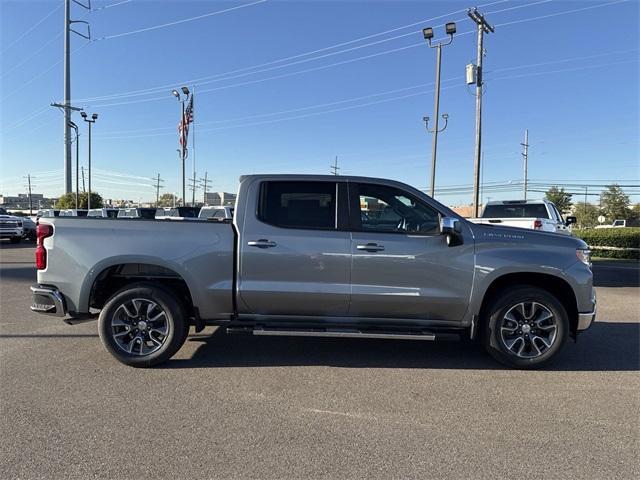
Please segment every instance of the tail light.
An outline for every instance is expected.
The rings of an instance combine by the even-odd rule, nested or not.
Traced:
[[[38,224],[36,228],[37,242],[36,250],[35,252],[36,266],[38,270],[42,270],[46,269],[47,263],[47,252],[43,244],[45,238],[51,237],[53,234],[53,229],[52,225],[46,224]]]
[[[542,221],[540,220],[534,220],[534,229],[538,230],[542,229]]]

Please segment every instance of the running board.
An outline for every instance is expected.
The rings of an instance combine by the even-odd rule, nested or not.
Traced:
[[[371,331],[351,329],[295,329],[251,327],[242,327],[228,327],[226,331],[230,334],[249,334],[259,336],[286,336],[309,337],[348,338],[389,339],[435,341],[437,336],[440,339],[452,339],[452,334],[444,332],[441,336],[429,331],[419,331],[411,332],[403,331],[399,332],[387,331]]]

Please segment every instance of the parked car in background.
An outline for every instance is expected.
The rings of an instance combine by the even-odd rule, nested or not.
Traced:
[[[23,221],[22,218],[9,215],[0,215],[0,238],[5,238],[9,239],[11,243],[19,243],[22,239],[24,235]]]
[[[234,207],[230,206],[203,206],[200,210],[198,218],[203,219],[218,219],[216,220],[233,219]]]
[[[36,222],[32,218],[28,217],[24,217],[22,218],[24,234],[23,232],[24,238],[32,241],[36,241]]]
[[[599,225],[594,227],[597,229],[616,228],[620,228],[635,227],[640,226],[640,222],[635,219],[626,220],[622,219],[619,219],[608,225]]]
[[[588,328],[595,319],[595,297],[588,245],[578,238],[493,224],[479,225],[467,221],[419,190],[396,181],[360,177],[305,175],[254,175],[241,177],[234,222],[122,221],[116,230],[110,222],[82,221],[71,218],[42,219],[38,229],[37,284],[33,286],[32,311],[77,319],[90,318],[100,310],[98,330],[105,348],[122,363],[143,368],[167,361],[184,344],[191,324],[200,332],[206,324],[217,325],[230,333],[265,336],[346,337],[428,341],[467,338],[478,340],[497,360],[519,368],[531,368],[545,364],[561,350],[569,338]]]
[[[154,219],[156,212],[156,208],[122,208],[118,210],[117,218],[133,218]]]
[[[470,218],[471,222],[479,224],[491,224],[529,229],[570,235],[569,225],[576,223],[576,217],[570,216],[565,220],[553,202],[546,200],[508,200],[506,201],[493,201],[487,203],[480,218]]]
[[[44,218],[51,218],[58,217],[60,213],[60,210],[56,209],[39,209],[36,216],[39,218],[43,217]]]
[[[88,214],[88,210],[84,209],[63,209],[65,210],[60,210],[59,215],[59,216],[66,217],[86,217]]]
[[[118,208],[99,208],[97,209],[92,209],[88,211],[87,217],[112,218],[117,218],[118,214]]]
[[[200,211],[200,207],[188,207],[159,208],[156,211],[155,218],[161,220],[167,219],[176,220],[188,220],[197,219]]]

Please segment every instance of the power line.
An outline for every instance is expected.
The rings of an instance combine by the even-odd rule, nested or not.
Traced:
[[[25,31],[15,39],[6,46],[0,53],[3,54],[10,48],[35,29],[61,8],[62,8],[63,4],[59,3],[53,10],[40,20],[31,27]]]
[[[342,104],[415,89],[434,85],[434,82],[429,82],[406,87],[399,88],[351,98],[290,109],[260,114],[225,119],[200,122],[200,126],[207,125],[229,123],[245,120],[274,116]],[[628,50],[613,51],[601,54],[576,57],[576,56],[549,62],[543,62],[536,64],[524,64],[492,70],[491,73],[528,68],[534,66],[542,66],[548,64],[554,64],[577,60],[581,60],[605,56],[609,56],[620,53],[626,53],[638,51],[638,49],[626,49]],[[98,135],[102,138],[122,138],[120,137],[108,137],[111,135],[154,132],[165,132],[162,134],[174,134],[175,127],[154,127],[156,128],[134,129],[115,131],[108,131]],[[530,73],[522,76],[529,76],[568,71],[563,69],[563,70]],[[598,64],[579,67],[579,69],[592,68],[611,65],[612,63]],[[456,76],[442,81],[445,83],[456,81],[465,78],[461,76]],[[497,81],[514,77],[498,77]],[[631,61],[636,62],[637,58]]]
[[[611,2],[575,9],[558,12],[551,14],[543,15],[527,19],[519,20],[497,24],[494,26],[499,27],[517,24],[522,23],[559,16],[588,10],[627,2],[630,0],[619,0]]]
[[[264,3],[268,0],[257,0],[257,1],[247,4],[240,5],[217,11],[193,17],[159,25],[139,29],[112,35],[97,38],[96,41],[106,40],[135,34],[167,27],[189,22],[216,15]]]
[[[199,132],[207,132],[249,127],[270,124],[322,115],[355,109],[401,100],[431,93],[434,91],[430,89],[414,93],[407,94],[374,101],[316,112],[291,116],[269,120],[244,123],[245,124],[223,126],[208,128],[201,128]],[[167,131],[140,135],[127,135],[103,136],[100,138],[111,140],[141,138],[148,138],[172,135],[175,134],[167,126]],[[544,72],[532,72],[518,76],[520,78],[530,76],[536,76],[553,73],[559,73],[567,71],[566,69]],[[596,68],[613,65],[611,63],[584,66],[571,70],[580,70]],[[450,85],[441,89],[444,90],[461,87],[465,85]],[[511,79],[513,76],[507,77],[497,77],[491,81],[497,81]],[[612,62],[616,64],[621,63],[634,63],[639,60],[636,59],[623,62]],[[299,110],[308,110],[314,108],[321,108],[318,106],[303,107]],[[337,104],[346,103],[354,99],[340,101],[330,103]],[[443,82],[449,82],[463,77],[461,77],[444,80]],[[277,112],[273,114],[265,114],[262,116],[267,116],[276,115]],[[370,97],[379,96],[378,94],[374,94]],[[223,122],[229,122],[234,121],[231,119]],[[409,90],[415,87],[408,87]]]
[[[459,13],[463,13],[467,9],[462,9],[450,13],[434,17],[373,34],[310,51],[255,65],[195,79],[190,79],[163,85],[114,94],[92,97],[88,97],[80,100],[86,102],[145,95],[160,92],[168,88],[172,88],[176,84],[192,84],[209,79],[224,77],[234,74],[268,66],[326,51],[358,42],[404,29]],[[505,2],[510,0],[497,0],[480,6],[488,6]],[[364,45],[367,46],[372,45],[379,42]]]

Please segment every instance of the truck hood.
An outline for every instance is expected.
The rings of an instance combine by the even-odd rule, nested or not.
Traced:
[[[547,246],[554,246],[568,248],[585,249],[589,246],[582,240],[572,236],[555,233],[534,230],[522,228],[490,224],[479,224],[468,222],[469,227],[473,233],[475,240],[487,242],[492,240],[500,242],[511,242],[524,243],[539,244]]]

